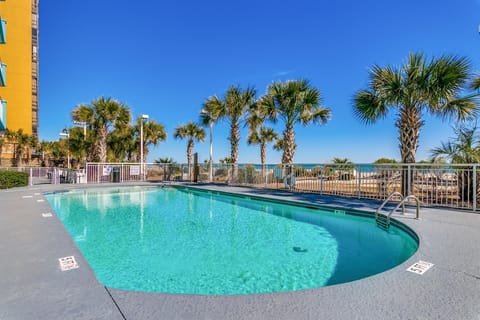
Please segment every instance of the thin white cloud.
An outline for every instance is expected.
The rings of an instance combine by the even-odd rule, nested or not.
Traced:
[[[293,70],[280,71],[275,73],[274,76],[275,77],[280,77],[288,75],[295,72],[297,70],[291,69]]]

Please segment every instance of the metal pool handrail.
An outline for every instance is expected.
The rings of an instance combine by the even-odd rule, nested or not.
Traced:
[[[378,216],[385,205],[395,196],[399,196],[401,199],[400,205],[401,204],[403,204],[403,213],[405,210],[404,203],[404,199],[403,195],[399,192],[394,192],[390,194],[376,211],[375,214],[375,219],[379,218],[378,217]]]
[[[390,219],[390,217],[402,204],[402,215],[406,214],[405,213],[405,202],[410,199],[414,199],[416,202],[416,215],[415,219],[419,220],[419,210],[420,202],[418,198],[414,195],[408,195],[407,197],[403,198],[399,204],[393,209],[389,212],[388,216]]]

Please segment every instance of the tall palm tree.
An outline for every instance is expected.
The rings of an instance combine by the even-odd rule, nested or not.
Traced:
[[[94,141],[90,155],[91,159],[103,162],[107,161],[107,142],[109,133],[113,128],[129,124],[131,116],[128,106],[117,101],[111,98],[100,97],[99,99],[94,100],[88,105],[78,105],[72,112],[72,117],[74,121],[86,122],[89,129],[93,131]]]
[[[278,134],[271,128],[263,127],[263,126],[258,129],[260,130],[251,131],[248,137],[247,143],[250,145],[254,144],[258,144],[260,147],[260,156],[262,167],[262,171],[264,171],[264,167],[266,163],[266,151],[267,143],[272,142],[278,138]]]
[[[187,139],[187,160],[189,177],[191,178],[192,171],[191,168],[192,156],[193,158],[194,141],[205,141],[205,130],[198,125],[192,122],[188,122],[188,123],[184,125],[180,125],[175,129],[174,136],[175,139]]]
[[[222,102],[217,96],[212,96],[208,98],[203,104],[203,108],[200,112],[200,123],[205,127],[209,127],[210,132],[209,133],[210,146],[209,155],[209,159],[208,163],[209,167],[209,181],[213,181],[213,127],[218,120],[219,116],[219,110],[222,110],[220,106]]]
[[[466,59],[453,56],[444,56],[427,60],[422,53],[411,53],[406,64],[399,68],[389,66],[385,67],[374,65],[370,72],[370,83],[368,89],[358,91],[354,98],[354,107],[356,116],[364,123],[369,124],[385,117],[390,109],[397,109],[397,119],[395,124],[399,132],[399,144],[402,163],[415,163],[418,144],[421,129],[424,125],[423,114],[427,112],[444,119],[453,117],[460,121],[467,119],[476,113],[477,109],[476,99],[477,93],[461,97],[460,93],[466,86],[471,76],[469,63]],[[408,190],[408,174],[404,172],[402,178],[402,193],[406,194]]]
[[[238,150],[240,138],[240,125],[246,111],[255,101],[256,89],[248,87],[244,90],[237,86],[230,86],[226,92],[223,100],[217,97],[213,97],[206,101],[209,103],[209,107],[217,120],[226,120],[230,125],[230,132],[229,137],[231,148],[231,157],[233,164],[233,180],[236,180],[238,175]]]
[[[145,121],[140,117],[138,117],[135,126],[136,140],[138,148],[136,148],[138,155],[138,159],[140,159],[140,139],[141,141],[140,133],[141,121],[144,121],[143,126],[143,157],[142,161],[146,163],[147,156],[149,152],[148,148],[150,145],[157,146],[161,142],[166,141],[167,135],[164,125],[153,120],[149,119]]]
[[[278,135],[272,128],[268,128],[264,126],[264,124],[268,118],[269,114],[265,104],[261,103],[262,99],[261,98],[249,108],[248,116],[246,122],[249,127],[249,135],[246,142],[250,145],[255,144],[260,144],[260,158],[262,166],[262,175],[263,177],[264,166],[266,162],[266,149],[267,143],[273,142],[274,140],[278,139]]]
[[[309,81],[305,80],[291,80],[284,82],[275,82],[270,85],[267,90],[267,95],[263,98],[261,103],[265,105],[269,112],[271,119],[276,122],[279,117],[285,124],[282,140],[283,147],[282,164],[292,164],[294,159],[295,145],[296,147],[295,138],[294,125],[300,123],[305,126],[312,124],[323,124],[327,122],[331,115],[331,110],[320,105],[321,99],[319,90],[311,85]]]

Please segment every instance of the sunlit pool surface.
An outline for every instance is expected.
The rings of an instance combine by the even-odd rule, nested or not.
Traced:
[[[102,283],[108,287],[136,291],[193,294],[246,294],[290,291],[314,288],[356,280],[385,271],[403,262],[415,252],[418,246],[417,241],[403,230],[392,225],[388,232],[378,228],[372,218],[349,214],[341,210],[320,210],[183,188],[132,187],[134,188],[93,189],[47,194],[47,199],[65,226]]]

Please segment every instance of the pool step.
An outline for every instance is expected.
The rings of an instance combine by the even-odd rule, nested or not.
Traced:
[[[376,218],[376,222],[377,226],[381,228],[381,229],[388,230],[390,225],[390,220],[389,216],[382,214],[378,214]]]

